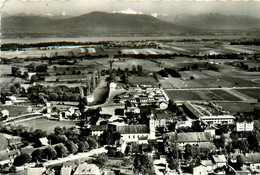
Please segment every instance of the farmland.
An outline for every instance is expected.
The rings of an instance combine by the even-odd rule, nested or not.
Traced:
[[[229,93],[222,90],[168,90],[167,92],[172,99],[178,101],[205,101],[241,101],[240,99],[236,97]]]

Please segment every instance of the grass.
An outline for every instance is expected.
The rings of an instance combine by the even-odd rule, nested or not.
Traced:
[[[33,129],[37,129],[46,130],[46,131],[48,134],[52,133],[54,129],[56,126],[63,127],[65,126],[67,128],[74,126],[77,122],[73,121],[59,121],[43,119],[36,119],[34,120],[33,120],[17,123],[17,125],[21,125],[27,127],[32,127]]]

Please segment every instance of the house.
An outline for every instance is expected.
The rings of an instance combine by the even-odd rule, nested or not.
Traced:
[[[213,162],[214,163],[216,168],[218,168],[222,167],[227,166],[227,160],[224,155],[214,155],[212,156]]]
[[[49,140],[45,137],[41,138],[39,138],[40,144],[43,146],[48,146],[49,144]]]
[[[68,167],[62,167],[61,169],[61,173],[59,174],[64,175],[71,175],[72,171],[72,168]]]
[[[183,128],[191,128],[192,124],[192,122],[188,120],[186,121],[177,121],[175,129],[176,127],[176,129]]]
[[[201,166],[202,164],[205,168],[206,167],[207,172],[209,173],[213,172],[213,162],[210,160],[201,160]]]
[[[187,133],[170,133],[166,134],[166,138],[167,136],[171,141],[176,142],[177,140],[178,145],[182,147],[183,147],[188,144],[193,145],[199,145],[199,146],[207,144],[211,144],[213,138],[210,133],[200,132],[191,132]]]
[[[256,173],[260,173],[260,153],[249,153],[251,154],[242,155],[238,156],[241,158],[243,165],[243,169],[250,168],[250,170]]]
[[[199,166],[197,166],[193,168],[193,175],[207,175],[208,174],[207,169],[205,166],[201,165]]]
[[[0,117],[5,118],[9,118],[10,116],[9,111],[5,109],[0,112]]]
[[[237,122],[236,123],[236,131],[240,132],[247,131],[253,131],[254,129],[254,122],[252,118],[239,118]]]
[[[116,129],[121,135],[121,139],[125,142],[138,142],[139,138],[146,137],[144,136],[148,137],[150,133],[149,131],[149,127],[145,125],[124,125],[120,126],[119,124]]]
[[[100,171],[99,167],[94,164],[90,164],[84,163],[85,164],[80,164],[77,168],[73,175],[101,175],[101,171]]]
[[[90,126],[91,134],[92,135],[99,136],[104,133],[104,130],[105,132],[108,128],[108,125],[92,125]]]
[[[212,127],[208,126],[209,127],[205,128],[204,132],[209,133],[213,136],[217,135],[216,134],[216,129]]]

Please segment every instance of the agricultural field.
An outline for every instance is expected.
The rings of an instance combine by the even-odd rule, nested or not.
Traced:
[[[31,128],[31,126],[34,130],[37,129],[46,130],[48,135],[49,134],[52,133],[55,127],[62,127],[66,126],[64,127],[68,128],[73,126],[78,122],[74,121],[61,121],[49,120],[42,118],[43,119],[39,119],[31,120],[23,122],[17,123],[17,125],[20,125]]]
[[[167,92],[171,99],[178,101],[187,101],[191,100],[191,101],[195,100],[202,101],[200,100],[211,101],[241,101],[240,99],[236,97],[229,93],[222,90],[168,90]]]
[[[10,117],[16,117],[16,116],[28,113],[27,108],[29,107],[27,106],[18,105],[20,106],[16,105],[17,106],[10,106],[0,105],[0,111],[4,110],[5,109],[9,111]]]
[[[139,84],[137,85],[147,84],[155,86],[157,85],[157,83],[153,76],[130,76],[128,77],[129,81],[129,84],[132,85]]]
[[[236,91],[237,91],[248,96],[256,99],[260,99],[260,89],[236,89]]]
[[[251,104],[243,102],[231,102],[233,103],[227,102],[217,102],[217,104],[224,108],[226,110],[234,114],[236,114],[238,112],[250,112],[254,111],[255,108],[259,108],[260,106],[259,102],[258,104]]]

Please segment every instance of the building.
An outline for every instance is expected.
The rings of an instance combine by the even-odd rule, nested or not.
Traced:
[[[0,117],[5,118],[9,118],[10,116],[9,111],[5,109],[0,112]]]
[[[238,156],[241,158],[243,165],[243,167],[241,168],[245,169],[250,168],[251,171],[255,173],[260,173],[260,153],[249,153],[251,154],[242,155]]]
[[[239,118],[237,122],[236,123],[236,131],[240,132],[247,131],[253,131],[254,129],[254,122],[252,118]]]
[[[212,102],[185,102],[184,104],[183,102],[185,114],[186,112],[190,118],[196,120],[198,119],[205,123],[212,125],[225,124],[233,124],[234,122],[235,117],[229,114],[230,113],[224,110],[218,105]]]
[[[205,168],[206,167],[207,172],[209,173],[213,172],[213,162],[210,160],[201,160],[201,166],[202,164]]]
[[[213,162],[214,163],[216,168],[218,168],[222,167],[227,166],[227,160],[224,155],[214,155],[212,156]]]
[[[121,125],[117,126],[117,133],[118,131],[121,135],[121,140],[124,142],[138,142],[139,138],[146,137],[144,136],[148,137],[150,133],[149,131],[149,127],[145,125],[124,125],[120,126]]]
[[[176,129],[183,128],[191,128],[192,126],[192,122],[187,120],[188,121],[177,121],[175,129],[176,127]]]
[[[233,124],[234,122],[235,117],[231,115],[217,115],[215,116],[202,116],[200,117],[201,121],[202,121],[208,124],[214,124],[212,125],[223,124]]]
[[[213,138],[211,134],[210,133],[200,132],[190,132],[188,133],[170,133],[166,134],[171,141],[176,142],[177,142],[179,146],[183,147],[188,144],[193,145],[205,146],[205,144],[212,144],[213,141],[212,140]]]
[[[104,133],[104,130],[105,132],[108,128],[108,125],[92,125],[90,126],[91,134],[92,135],[99,136]]]
[[[99,167],[94,164],[90,164],[84,163],[85,164],[80,164],[77,168],[73,175],[101,175],[101,171],[100,171]]]
[[[193,168],[193,175],[207,175],[208,174],[207,169],[205,166],[199,165],[201,166],[197,166]]]

